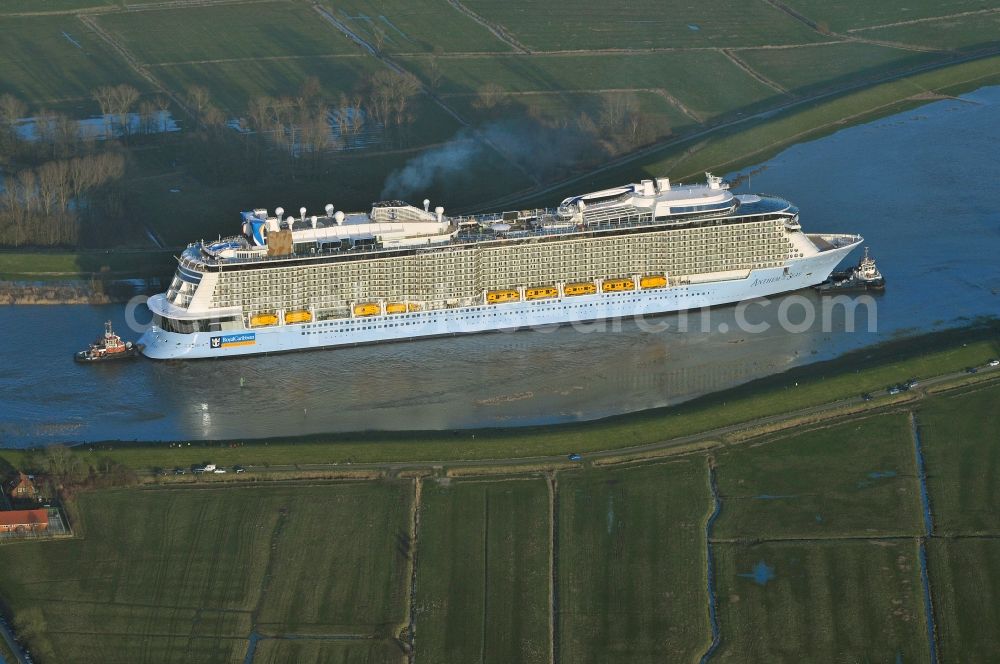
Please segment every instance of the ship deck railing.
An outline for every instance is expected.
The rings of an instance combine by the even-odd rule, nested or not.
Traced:
[[[196,269],[201,265],[236,265],[266,262],[274,262],[336,256],[356,256],[362,254],[375,258],[382,254],[392,254],[402,251],[431,251],[451,247],[471,246],[485,242],[500,242],[571,235],[586,235],[594,233],[641,227],[687,224],[704,219],[705,223],[717,223],[729,214],[711,215],[700,214],[697,218],[689,217],[674,219],[669,221],[657,220],[646,217],[632,221],[605,220],[598,223],[589,223],[556,228],[542,226],[522,229],[513,227],[514,222],[534,219],[555,221],[565,223],[571,221],[558,214],[557,208],[517,211],[518,216],[515,220],[512,212],[447,217],[457,229],[454,239],[434,244],[399,247],[386,247],[375,250],[369,245],[346,248],[334,248],[320,249],[304,254],[223,258],[208,259],[200,253],[200,243],[192,243],[178,260],[182,265]],[[753,212],[749,211],[740,216],[755,216],[798,210],[779,197],[776,201],[784,204]],[[497,223],[509,223],[512,228],[499,234],[489,230],[489,225]],[[475,220],[479,231],[460,231],[461,223]],[[247,241],[241,235],[215,241]],[[745,208],[756,207],[755,203],[740,206]],[[199,255],[195,258],[188,254],[196,251]],[[247,243],[247,250],[252,248]]]

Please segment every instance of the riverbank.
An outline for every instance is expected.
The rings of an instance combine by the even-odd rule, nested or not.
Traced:
[[[901,339],[854,351],[837,358],[800,367],[678,405],[579,423],[541,426],[439,431],[385,432],[377,431],[281,438],[175,442],[133,442],[111,441],[83,444],[72,447],[84,463],[97,467],[108,459],[142,472],[154,467],[174,468],[210,461],[222,465],[328,464],[432,462],[514,459],[635,448],[727,426],[733,426],[846,399],[857,399],[861,393],[885,391],[886,386],[914,378],[926,378],[961,371],[968,366],[979,366],[1000,355],[1000,321],[992,320],[965,327]],[[0,454],[15,466],[21,466],[26,451],[5,449]]]

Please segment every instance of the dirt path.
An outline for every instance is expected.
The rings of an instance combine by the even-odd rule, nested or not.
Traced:
[[[784,94],[788,94],[788,90],[755,70],[743,60],[738,57],[734,52],[729,49],[721,49],[720,52],[738,67],[754,79],[780,93]]]
[[[410,565],[407,594],[408,600],[405,619],[406,629],[406,643],[408,647],[407,660],[409,664],[413,664],[416,658],[415,645],[415,621],[417,578],[418,548],[421,502],[423,478],[417,476],[414,480],[414,497],[411,507],[409,537]]]
[[[986,9],[974,10],[938,16],[929,17],[899,21],[876,25],[848,29],[846,33],[853,33],[895,27],[940,21],[963,18],[973,16],[994,14],[1000,12],[1000,8],[988,8]]]
[[[118,40],[114,36],[99,25],[92,15],[86,14],[78,14],[77,18],[97,36],[111,47],[114,51],[120,55],[134,72],[149,83],[154,89],[166,96],[189,116],[193,117],[191,111],[182,99],[162,83]]]
[[[550,559],[549,592],[550,609],[549,614],[550,664],[558,664],[559,659],[558,622],[559,607],[558,602],[558,562],[559,556],[558,535],[558,486],[557,471],[546,474],[547,479],[549,506],[549,549]]]
[[[485,28],[490,32],[499,40],[506,44],[516,51],[525,54],[531,53],[530,49],[521,43],[500,25],[494,24],[467,7],[458,0],[448,0],[449,5],[468,17]]]
[[[715,584],[714,559],[712,548],[713,540],[712,536],[713,526],[721,511],[722,507],[716,477],[716,466],[714,458],[710,456],[707,461],[708,473],[707,479],[712,500],[712,509],[705,522],[707,603],[711,634],[711,641],[708,647],[700,659],[700,664],[706,664],[711,658],[717,649],[721,641],[721,631],[719,626],[717,609],[718,605]]]

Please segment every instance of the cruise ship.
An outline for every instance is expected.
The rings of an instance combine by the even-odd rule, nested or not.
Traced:
[[[705,184],[681,185],[659,178],[567,198],[558,207],[469,216],[448,216],[442,207],[415,206],[399,201],[378,202],[367,212],[344,213],[328,203],[322,215],[287,215],[282,208],[244,211],[238,236],[190,244],[183,252],[168,290],[147,300],[153,322],[140,340],[145,356],[156,359],[213,358],[303,350],[650,315],[725,304],[802,289],[823,282],[846,255],[863,241],[859,235],[803,233],[797,207],[777,196],[732,193],[722,179],[708,174]]]

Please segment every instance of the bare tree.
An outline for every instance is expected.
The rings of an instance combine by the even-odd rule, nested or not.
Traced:
[[[118,116],[121,129],[123,135],[127,135],[129,132],[128,114],[139,98],[140,94],[138,90],[131,85],[121,84],[112,88],[111,93],[111,100],[115,114]]]
[[[138,109],[139,123],[139,132],[143,134],[149,134],[157,131],[157,123],[156,118],[158,113],[156,105],[153,101],[148,100],[144,100],[140,102]]]
[[[200,120],[205,109],[209,106],[210,100],[210,93],[206,87],[198,85],[192,85],[187,88],[186,95],[186,101],[198,119]]]
[[[94,100],[98,103],[102,117],[104,118],[104,126],[106,135],[110,134],[110,120],[114,110],[114,92],[112,86],[102,86],[93,90],[91,94]]]
[[[0,123],[13,141],[17,139],[17,122],[25,116],[27,112],[27,106],[23,101],[13,95],[4,93],[6,94],[0,95]]]
[[[374,24],[372,31],[372,44],[377,54],[381,54],[384,48],[386,39],[386,32],[379,26]]]
[[[436,56],[431,56],[428,64],[427,75],[428,86],[431,90],[436,92],[438,90],[443,77],[443,74],[440,67],[439,58]]]
[[[507,98],[507,91],[497,83],[491,82],[480,87],[478,91],[476,100],[472,103],[474,107],[481,110],[491,110],[499,106],[506,104]]]

